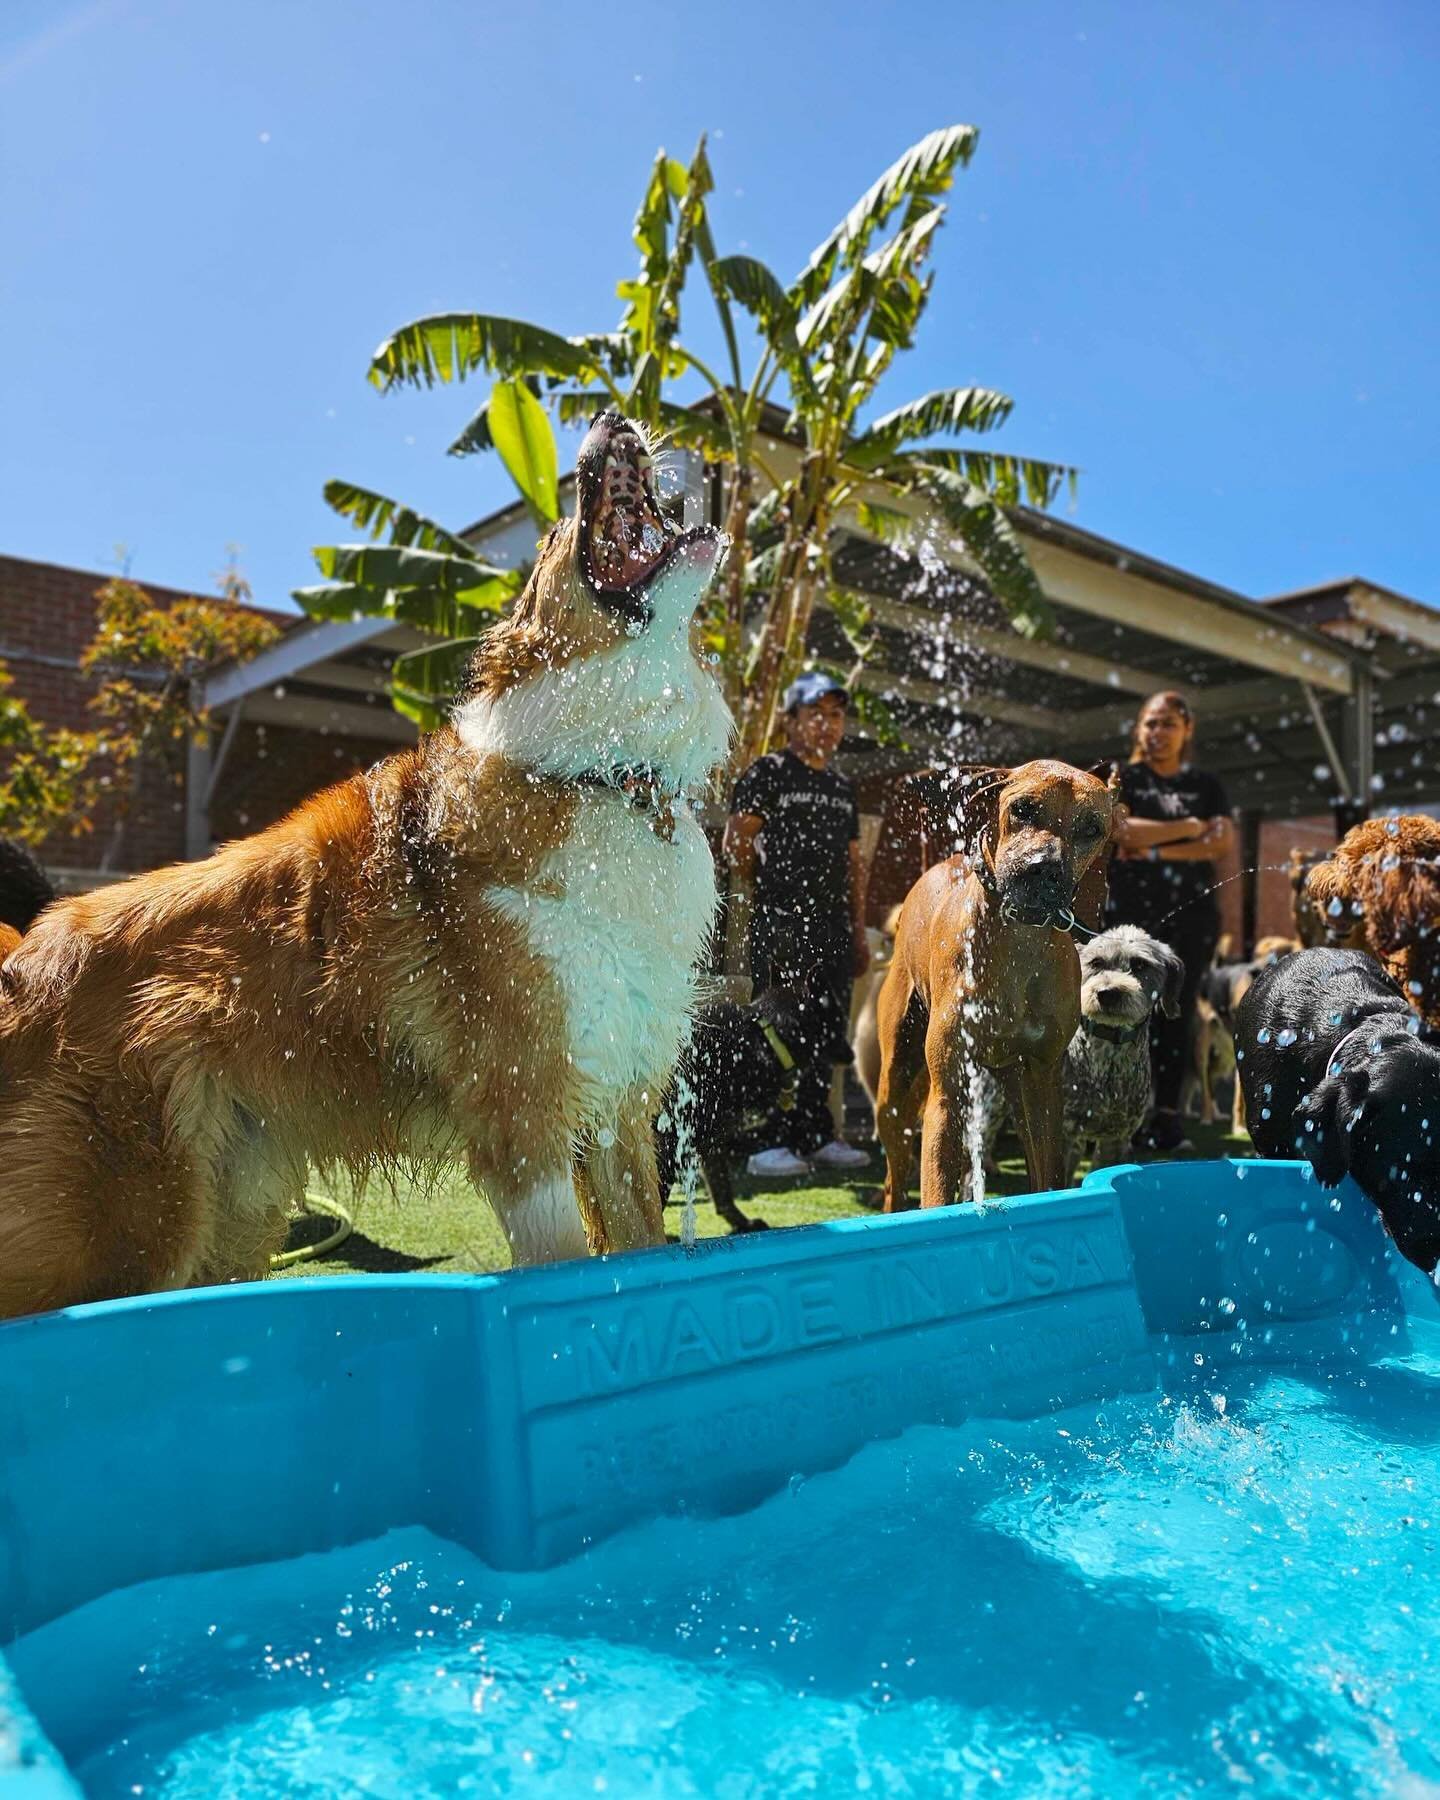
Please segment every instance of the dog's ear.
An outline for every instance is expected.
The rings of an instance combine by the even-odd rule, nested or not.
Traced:
[[[1109,827],[1106,839],[1080,876],[1072,906],[1075,918],[1090,930],[1100,929],[1108,898],[1108,875],[1115,848],[1115,826],[1126,813],[1121,795],[1119,765],[1109,760],[1093,764],[1089,773],[1107,782],[1107,793],[1111,801]]]
[[[1160,994],[1160,1005],[1165,1017],[1175,1019],[1181,1015],[1181,996],[1186,974],[1184,962],[1178,954],[1168,946],[1157,942],[1162,979]]]
[[[1009,767],[969,765],[956,769],[948,787],[946,800],[955,849],[983,857],[992,868],[998,844],[1001,792],[1013,773]]]
[[[1352,1133],[1369,1090],[1369,1075],[1362,1069],[1328,1076],[1301,1101],[1292,1114],[1293,1135],[1297,1155],[1310,1162],[1322,1186],[1335,1187],[1349,1170]]]

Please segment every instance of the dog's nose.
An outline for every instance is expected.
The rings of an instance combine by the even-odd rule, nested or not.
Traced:
[[[1057,849],[1039,849],[1025,854],[1014,874],[1027,894],[1048,904],[1063,904],[1068,901],[1071,891],[1071,884],[1068,879],[1063,858]]]
[[[1122,995],[1118,989],[1111,987],[1105,987],[1097,990],[1097,997],[1100,1007],[1107,1009],[1113,1009],[1119,1007],[1122,1002]]]

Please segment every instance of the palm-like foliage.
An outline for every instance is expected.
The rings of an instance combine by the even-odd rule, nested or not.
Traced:
[[[963,444],[927,446],[925,439],[983,436],[1008,420],[1012,401],[981,385],[937,390],[861,423],[897,353],[911,347],[934,280],[924,269],[945,213],[942,197],[975,151],[976,128],[960,124],[933,132],[905,152],[853,206],[788,285],[752,255],[716,256],[706,210],[713,182],[703,138],[688,166],[658,154],[634,223],[638,272],[617,287],[625,309],[616,331],[572,337],[493,315],[452,313],[414,321],[386,340],[372,358],[370,380],[382,389],[455,382],[484,372],[495,379],[489,396],[449,447],[454,455],[497,450],[541,527],[557,515],[558,463],[550,420],[582,421],[606,403],[727,468],[731,559],[705,625],[741,725],[739,765],[767,746],[779,693],[802,659],[815,605],[832,606],[861,661],[874,638],[831,578],[828,547],[834,526],[847,516],[884,537],[910,535],[936,520],[981,569],[1020,632],[1043,631],[1049,611],[1004,508],[1022,499],[1047,506],[1070,471],[1051,463]],[[340,510],[387,543],[316,552],[327,582],[298,596],[321,615],[373,610],[423,625],[446,639],[442,651],[417,653],[398,677],[397,703],[418,718],[435,712],[439,688],[472,638],[475,617],[504,603],[520,579],[479,563],[464,544],[417,514],[362,490],[331,482],[326,494]],[[697,263],[716,306],[728,365],[722,378],[681,340],[681,296]],[[758,450],[764,409],[783,393],[795,452],[775,467]],[[667,385],[698,378],[708,391],[697,405],[666,398]],[[746,369],[736,312],[752,322],[753,363]],[[872,704],[872,726],[883,733],[888,722]]]

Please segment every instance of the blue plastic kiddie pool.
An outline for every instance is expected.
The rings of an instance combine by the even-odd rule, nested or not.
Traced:
[[[81,1308],[0,1328],[0,1800],[56,1795],[841,1794],[1421,1793],[1440,1780],[1440,1310],[1433,1285],[1393,1253],[1373,1210],[1356,1191],[1322,1192],[1301,1165],[1225,1162],[1108,1170],[1070,1193],[760,1235],[492,1278],[338,1278],[213,1290]]]

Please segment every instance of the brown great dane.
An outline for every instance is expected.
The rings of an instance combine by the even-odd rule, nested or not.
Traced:
[[[976,1066],[995,1071],[1005,1089],[1023,1144],[1031,1188],[1042,1192],[1064,1182],[1061,1064],[1080,1020],[1080,972],[1072,925],[1098,928],[1112,831],[1120,803],[1118,786],[1057,761],[1040,760],[1013,769],[971,770],[959,803],[961,832],[970,849],[930,868],[911,889],[901,911],[893,960],[878,1002],[881,1066],[876,1124],[887,1157],[886,1211],[906,1210],[916,1131],[923,1111],[921,1205],[929,1208],[959,1199],[970,1158],[966,1127],[968,1089]]]

